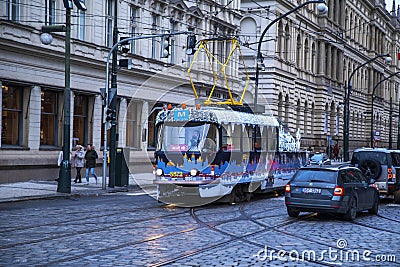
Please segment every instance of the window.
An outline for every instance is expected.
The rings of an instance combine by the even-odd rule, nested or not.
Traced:
[[[7,10],[8,20],[15,21],[15,22],[19,21],[20,11],[20,0],[8,0],[7,3]]]
[[[77,13],[78,13],[77,20],[77,38],[81,40],[85,40],[85,36],[86,12],[81,10],[78,10]],[[87,1],[85,0],[80,0],[85,3]]]
[[[49,19],[49,24],[52,25],[56,24],[56,0],[50,0],[49,3],[48,15]]]
[[[88,122],[87,118],[89,102],[89,96],[85,95],[81,95],[77,94],[74,98],[74,103],[73,126],[73,137],[72,139],[73,143],[73,147],[74,147],[78,144],[83,145],[87,143]]]
[[[41,95],[41,110],[40,133],[40,145],[57,146],[57,137],[58,121],[57,117],[58,115],[58,92],[49,90],[42,90]]]
[[[158,25],[158,19],[157,15],[153,14],[152,17],[152,30],[151,28],[152,34],[156,34],[157,33]],[[153,37],[151,41],[152,41],[151,48],[151,58],[154,59],[156,58],[156,38]]]
[[[140,122],[142,105],[141,103],[132,101],[128,106],[126,119],[127,117],[126,134],[126,143],[127,147],[140,148],[140,137],[141,129]]]
[[[113,43],[113,22],[114,4],[114,0],[107,0],[106,11],[106,46],[111,47],[112,47]]]
[[[2,144],[9,145],[22,145],[22,111],[23,91],[23,87],[18,86],[6,85],[2,85],[2,128]]]
[[[131,6],[130,11],[130,37],[135,37],[137,30],[138,12],[138,11],[137,7],[133,6]],[[136,53],[136,44],[135,40],[132,40],[131,43],[131,53]]]
[[[173,64],[175,63],[175,38],[178,38],[178,36],[171,36],[170,41],[170,63]],[[173,33],[177,31],[178,25],[176,22],[172,22],[171,25],[171,32]]]

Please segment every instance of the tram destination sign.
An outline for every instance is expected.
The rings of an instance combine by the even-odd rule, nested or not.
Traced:
[[[174,121],[185,121],[189,120],[189,110],[174,110]]]

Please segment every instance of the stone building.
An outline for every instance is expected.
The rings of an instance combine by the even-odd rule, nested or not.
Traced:
[[[276,116],[294,133],[298,128],[302,132],[302,148],[311,148],[315,151],[325,151],[328,142],[343,145],[344,103],[344,93],[350,76],[358,67],[377,55],[389,53],[392,59],[391,63],[384,62],[385,57],[379,58],[364,66],[354,73],[351,81],[352,91],[350,98],[350,128],[349,132],[350,152],[357,147],[370,145],[371,119],[371,97],[374,86],[390,75],[400,70],[398,55],[400,51],[400,10],[396,11],[394,2],[391,13],[386,10],[384,1],[352,0],[326,1],[329,9],[327,14],[318,14],[317,4],[309,4],[273,24],[263,40],[261,50],[264,60],[265,69],[260,70],[259,91],[263,98],[264,103],[268,104],[272,113]],[[273,20],[306,1],[302,0],[278,1],[251,1],[243,0],[241,6],[243,17],[241,21],[241,38],[249,48],[245,54],[247,65],[255,65],[257,45],[262,32]],[[399,102],[400,74],[384,81],[376,88],[374,110],[374,130],[379,130],[382,136],[377,146],[388,147],[391,128],[393,147],[396,147],[399,119]]]
[[[94,144],[100,156],[99,168],[104,141],[103,102],[100,88],[105,88],[106,60],[113,43],[114,21],[117,17],[118,38],[137,36],[137,40],[131,41],[129,47],[119,47],[118,59],[130,59],[129,68],[118,67],[118,99],[117,108],[118,120],[117,131],[118,147],[128,147],[130,151],[130,162],[133,172],[152,171],[150,162],[154,148],[155,137],[154,120],[156,112],[162,108],[162,102],[177,104],[193,98],[193,91],[189,84],[186,71],[194,56],[186,53],[187,33],[173,34],[190,31],[200,39],[238,35],[240,16],[240,0],[228,1],[134,0],[118,1],[116,17],[114,11],[116,0],[96,1],[86,1],[87,12],[72,9],[71,22],[71,123],[70,132],[72,149],[77,144]],[[2,106],[0,156],[0,183],[34,179],[53,179],[57,177],[57,156],[63,144],[64,115],[63,110],[63,97],[65,70],[65,32],[52,33],[53,39],[50,45],[41,44],[42,25],[64,25],[67,18],[62,0],[7,0],[0,2],[0,77]],[[193,78],[205,88],[198,89],[203,96],[212,82],[212,75],[206,71],[213,67],[199,62],[192,73]],[[161,58],[160,47],[161,37],[146,38],[146,36],[160,34],[170,32],[170,55],[166,58]],[[232,83],[240,83],[234,61],[227,72]],[[225,43],[211,45],[211,50],[221,53],[227,49]],[[204,55],[200,55],[200,62],[205,59]]]

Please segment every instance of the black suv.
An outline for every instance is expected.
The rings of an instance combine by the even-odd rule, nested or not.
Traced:
[[[400,174],[400,150],[392,150],[381,148],[361,148],[355,150],[352,156],[351,164],[359,168],[365,175],[374,179],[381,195],[388,196],[394,196],[395,203],[400,204],[400,177],[396,177]]]
[[[358,211],[368,210],[372,214],[378,214],[379,198],[379,192],[374,184],[375,180],[369,180],[358,168],[348,165],[332,165],[330,166],[310,166],[299,169],[286,186],[285,189],[285,203],[287,207],[287,212],[290,217],[297,217],[300,212],[307,211],[325,213],[336,213],[343,214],[343,218],[347,220],[354,220]]]

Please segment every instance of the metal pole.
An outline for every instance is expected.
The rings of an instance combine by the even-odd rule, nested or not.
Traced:
[[[397,127],[398,125],[397,129],[398,127],[397,131],[398,129],[397,138],[397,149],[400,149],[400,99],[399,97],[398,107],[399,105],[398,116],[398,123]]]
[[[392,94],[390,90],[390,95],[389,112],[389,149],[392,149],[392,112],[393,114],[392,105]]]
[[[390,78],[398,74],[400,74],[400,71],[396,72],[391,74],[387,77],[378,82],[374,87],[372,91],[371,100],[371,125],[370,134],[371,134],[370,139],[370,143],[371,147],[373,147],[374,139],[374,134],[373,136],[374,129],[373,131],[374,125],[374,101],[376,97],[375,94],[375,92],[378,86],[385,81]],[[400,115],[400,111],[399,109],[399,113]],[[398,143],[399,145],[399,141],[398,139]],[[400,101],[400,99],[398,100]],[[400,106],[400,102],[399,103]],[[399,118],[400,120],[400,117]],[[400,147],[399,148],[400,150]]]
[[[350,111],[349,113],[350,106],[349,108],[350,102],[350,98],[352,86],[351,82],[352,78],[357,71],[358,70],[362,67],[375,60],[378,58],[383,57],[388,57],[391,55],[387,54],[380,54],[370,59],[353,70],[348,80],[347,89],[347,93],[345,90],[345,108],[344,129],[344,161],[349,161],[349,117]]]
[[[116,154],[116,147],[117,137],[116,139],[117,131],[116,133],[117,126],[116,126],[118,119],[116,122],[111,124],[110,135],[110,149],[109,154],[110,152],[109,179],[109,187],[114,188],[115,184],[116,170],[115,166]],[[111,86],[111,90],[113,90],[112,94],[109,94],[109,97],[113,96],[109,100],[110,108],[116,111],[117,107],[117,49],[115,49],[112,54],[112,63]],[[118,42],[118,34],[117,15],[118,1],[114,1],[115,5],[114,6],[114,17],[113,40],[113,46]]]
[[[57,192],[66,193],[71,193],[71,172],[70,149],[70,102],[71,98],[70,81],[70,49],[71,27],[71,10],[67,8],[66,11],[66,26],[65,49],[65,77],[64,100],[64,121],[63,144],[63,159],[62,163],[60,167],[60,174],[58,182]]]

